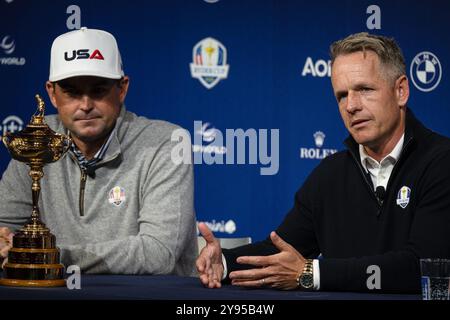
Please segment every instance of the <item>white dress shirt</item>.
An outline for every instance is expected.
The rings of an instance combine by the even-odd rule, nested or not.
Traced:
[[[373,183],[374,189],[375,191],[378,186],[382,186],[386,189],[388,181],[392,172],[394,166],[398,160],[400,156],[403,147],[404,141],[404,133],[394,148],[394,149],[379,162],[368,155],[363,146],[359,144],[359,150],[361,163],[365,171],[369,173]]]

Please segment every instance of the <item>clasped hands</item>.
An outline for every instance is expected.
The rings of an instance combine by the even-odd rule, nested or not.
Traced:
[[[298,288],[297,279],[305,264],[306,259],[294,248],[274,232],[271,232],[270,237],[272,242],[280,252],[269,256],[241,256],[237,258],[237,263],[252,265],[256,268],[231,272],[229,275],[232,285],[247,287],[269,287],[284,290],[290,290]],[[222,250],[218,239],[216,239],[210,229],[203,223],[199,223],[198,227],[200,232],[206,241],[206,245],[201,251],[196,263],[201,283],[206,287],[211,288],[220,288],[222,279],[224,274],[224,268],[222,260]]]

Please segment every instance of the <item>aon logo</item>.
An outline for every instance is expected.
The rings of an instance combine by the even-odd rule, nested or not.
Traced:
[[[330,77],[331,75],[331,60],[326,61],[324,60],[317,60],[314,62],[311,57],[308,57],[305,62],[302,73],[303,78],[304,77],[310,75],[314,77]]]

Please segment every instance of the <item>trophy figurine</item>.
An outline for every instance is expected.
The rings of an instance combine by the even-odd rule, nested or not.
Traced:
[[[40,214],[38,205],[40,190],[40,180],[43,176],[43,166],[48,163],[54,162],[60,159],[69,148],[71,141],[67,136],[56,133],[45,123],[44,115],[45,105],[40,96],[36,95],[38,109],[32,117],[30,123],[22,131],[12,134],[6,132],[2,139],[13,159],[26,163],[30,168],[29,174],[32,180],[32,211],[30,220],[13,236],[13,245],[8,254],[8,260],[3,269],[3,277],[0,281],[0,285],[31,287],[53,287],[65,285],[64,274],[64,266],[60,262],[60,255],[59,250],[56,246],[56,240],[54,236],[40,219]]]

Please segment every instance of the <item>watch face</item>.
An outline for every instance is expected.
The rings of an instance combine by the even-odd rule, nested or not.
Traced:
[[[309,289],[313,287],[314,283],[313,279],[313,275],[311,274],[302,274],[300,278],[300,283],[303,288]]]

